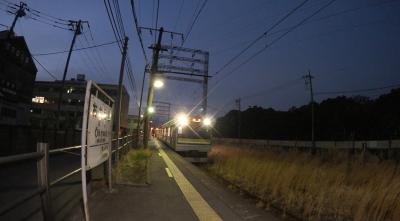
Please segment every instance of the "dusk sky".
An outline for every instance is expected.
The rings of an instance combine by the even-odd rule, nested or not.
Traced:
[[[209,111],[220,116],[235,107],[234,99],[242,97],[242,108],[254,105],[282,110],[306,104],[309,100],[309,92],[302,78],[310,69],[314,78],[314,92],[339,91],[384,87],[390,85],[400,84],[400,1],[388,0],[338,0],[284,37],[246,64],[235,68],[261,48],[273,41],[288,29],[316,11],[331,0],[309,0],[306,4],[225,69],[210,80]],[[304,0],[209,0],[200,15],[184,45],[186,47],[210,51],[210,69],[209,73],[212,77],[223,65],[292,9]],[[84,35],[79,35],[75,49],[87,46],[85,35],[90,45],[115,41],[103,1],[55,0],[28,0],[24,2],[30,7],[53,16],[69,20],[88,20],[95,41],[92,41],[88,28],[84,25]],[[92,79],[101,83],[117,83],[121,58],[118,46],[114,44],[94,49],[73,52],[67,79],[74,77],[79,73],[85,74],[87,79]],[[26,16],[17,21],[15,32],[25,37],[32,54],[68,50],[74,33],[37,22]],[[204,0],[160,0],[158,27],[186,34],[196,14]],[[129,58],[133,68],[136,87],[132,90],[124,77],[126,87],[131,96],[130,113],[136,113],[144,67],[145,63],[136,32],[129,0],[119,2],[126,32],[129,38]],[[167,81],[163,89],[156,91],[155,100],[173,103],[175,112],[183,106],[190,110],[201,98],[201,86],[191,83]],[[154,27],[156,14],[153,9],[155,0],[135,0],[139,26]],[[57,79],[61,79],[67,53],[62,54],[36,57]],[[8,8],[6,1],[0,0],[0,24],[10,26],[14,16],[4,11]],[[147,48],[155,39],[148,31],[142,31],[147,57],[151,58],[151,50]],[[37,80],[54,80],[38,65]],[[360,93],[374,98],[391,89]],[[166,45],[171,43],[170,35],[165,34],[163,40]],[[337,95],[316,96],[317,101]],[[179,40],[175,36],[173,43],[180,44]]]

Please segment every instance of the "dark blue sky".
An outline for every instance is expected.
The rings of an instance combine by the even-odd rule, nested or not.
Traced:
[[[400,83],[400,1],[388,0],[338,0],[306,23],[286,36],[245,65],[228,75],[230,71],[260,48],[272,41],[286,30],[328,2],[328,0],[310,0],[306,5],[274,29],[271,33],[210,81],[211,92],[209,99],[210,112],[216,112],[220,115],[233,108],[235,98],[242,97],[242,106],[256,105],[284,110],[292,106],[304,105],[308,102],[309,94],[301,78],[310,69],[314,79],[314,91],[337,91],[378,87]],[[299,4],[303,0],[209,0],[185,44],[186,47],[197,48],[210,51],[210,75],[214,75],[221,66],[290,10]],[[108,42],[114,39],[103,1],[78,1],[30,0],[25,2],[32,8],[61,18],[89,20],[96,44]],[[84,73],[89,78],[98,82],[117,83],[121,55],[115,43],[114,45],[73,53],[68,79],[79,73]],[[59,29],[25,18],[18,21],[15,31],[19,34],[25,36],[32,54],[64,50],[68,49],[72,36],[72,32]],[[160,0],[159,26],[185,34],[194,17],[196,6],[198,9],[204,0]],[[155,100],[166,101],[174,104],[177,111],[182,105],[189,109],[201,99],[201,85],[169,81],[162,90],[156,92]],[[135,30],[129,0],[120,1],[125,28],[130,39],[129,52],[137,87],[135,91],[140,92],[140,86],[144,64],[143,57]],[[140,26],[153,26],[155,19],[152,0],[135,0]],[[36,57],[60,80],[66,58],[66,54]],[[13,17],[2,10],[7,6],[0,4],[0,24],[10,25]],[[137,112],[134,93],[125,81],[127,88],[131,95],[131,113]],[[38,66],[37,80],[51,80],[47,73]],[[142,33],[146,47],[155,40],[147,31]],[[78,39],[76,47],[85,47],[86,42],[82,34]],[[374,97],[389,90],[382,90],[363,94]],[[171,38],[165,34],[164,42],[169,43]],[[328,96],[317,96],[318,101]],[[148,58],[152,52],[146,48]],[[85,32],[90,42],[90,34]]]

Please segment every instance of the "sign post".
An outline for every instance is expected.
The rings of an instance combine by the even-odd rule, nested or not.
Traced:
[[[94,168],[108,160],[108,183],[110,191],[111,189],[111,174],[112,136],[113,114],[113,110],[114,100],[96,84],[91,80],[87,82],[82,124],[81,147],[82,186],[83,202],[84,206],[85,220],[88,221],[90,220],[88,204],[86,172]]]

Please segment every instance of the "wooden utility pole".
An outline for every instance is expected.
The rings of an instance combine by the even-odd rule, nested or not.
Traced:
[[[311,115],[311,132],[312,150],[312,154],[315,154],[316,152],[315,139],[314,133],[315,129],[314,112],[314,97],[312,79],[314,78],[311,74],[310,70],[309,70],[307,75],[303,76],[306,81],[306,85],[309,85],[310,89],[310,97]]]
[[[138,116],[137,119],[136,136],[136,148],[138,148],[140,143],[140,132],[142,117],[142,103],[143,97],[144,85],[146,76],[146,72],[147,64],[145,68],[144,68],[142,81],[141,92],[139,106]]]
[[[202,102],[203,112],[203,116],[205,116],[207,115],[207,111],[208,95],[208,69],[209,57],[209,53],[205,53],[204,71],[205,71],[204,75],[205,75],[203,79],[203,95]]]
[[[21,1],[18,9],[15,14],[15,16],[9,31],[9,37],[11,36],[14,31],[15,26],[18,19],[18,18],[22,17],[26,15],[25,11],[25,7],[28,6],[24,3],[22,2]]]
[[[56,130],[60,129],[59,128],[60,120],[60,112],[62,100],[62,98],[64,91],[66,77],[68,70],[70,60],[74,45],[75,45],[75,43],[77,35],[81,34],[81,20],[77,21],[79,22],[73,21],[71,21],[71,25],[74,29],[75,27],[74,34],[70,47],[67,58],[66,64],[64,69],[63,76],[61,84],[59,91],[59,94],[57,108],[57,126]]]
[[[150,83],[148,91],[147,104],[144,119],[144,135],[143,140],[144,148],[148,148],[148,142],[150,130],[149,123],[151,117],[151,113],[149,113],[149,109],[152,105],[154,93],[154,83],[155,79],[154,75],[156,74],[158,69],[158,65],[159,53],[161,49],[161,44],[163,31],[164,31],[162,26],[159,30],[159,34],[157,43],[153,49],[153,58],[152,65],[150,71]]]
[[[238,122],[237,129],[237,135],[240,140],[241,138],[241,98],[239,98],[235,100],[236,104],[238,108],[238,117],[237,124]]]
[[[120,139],[119,141],[120,135],[120,128],[121,114],[120,116],[122,101],[122,91],[123,77],[125,65],[126,58],[127,52],[128,42],[129,38],[125,36],[122,54],[122,58],[121,62],[118,87],[118,92],[117,96],[115,113],[116,115],[115,131],[117,132],[117,149],[119,148],[120,144]],[[119,151],[116,151],[116,158],[118,162],[119,157],[118,155]]]

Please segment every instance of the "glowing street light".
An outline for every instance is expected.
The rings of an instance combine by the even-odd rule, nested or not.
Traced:
[[[164,82],[160,79],[156,79],[154,82],[154,84],[153,84],[155,88],[162,88],[164,86]]]
[[[153,113],[155,112],[155,108],[151,106],[151,107],[148,108],[148,113],[152,114]]]
[[[208,118],[205,118],[203,122],[204,126],[211,126],[212,122],[212,119]]]

